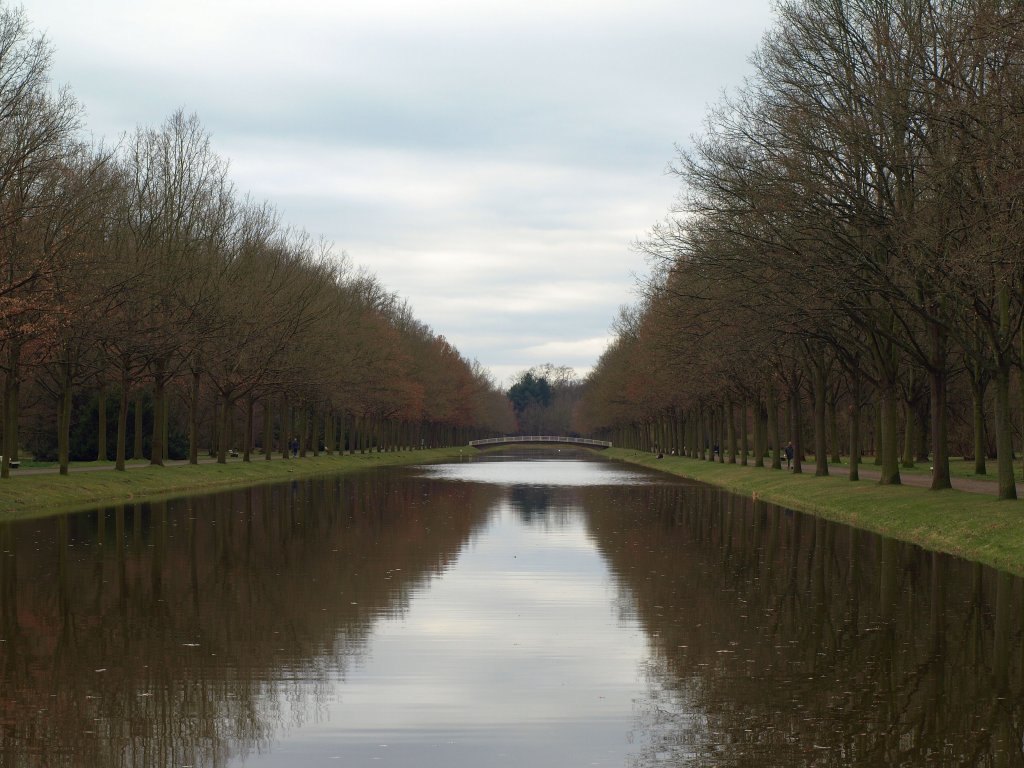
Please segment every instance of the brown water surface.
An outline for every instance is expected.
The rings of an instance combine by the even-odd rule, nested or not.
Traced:
[[[122,507],[0,526],[0,766],[453,766],[824,766],[943,765],[1022,766],[1024,589],[1015,577],[663,476],[565,454],[554,461],[510,456],[267,487],[182,501]]]

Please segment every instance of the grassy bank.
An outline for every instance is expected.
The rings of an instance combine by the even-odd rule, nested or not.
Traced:
[[[709,483],[745,495],[990,565],[1024,576],[1024,501],[1000,502],[989,496],[959,491],[934,492],[912,486],[881,486],[871,479],[854,483],[843,477],[824,477],[707,462],[671,456],[659,460],[651,453],[609,448],[600,455]],[[67,477],[54,474],[15,475],[0,484],[0,521],[85,509],[100,505],[153,500],[384,466],[432,462],[476,454],[474,449],[457,447],[414,452],[308,457],[304,459],[242,462],[138,468],[124,472],[73,470]]]
[[[922,488],[902,486],[882,486],[871,480],[852,482],[845,477],[816,477],[812,474],[795,475],[789,472],[715,463],[672,456],[658,460],[654,454],[622,449],[610,449],[602,453],[609,458],[646,466],[680,476],[705,482],[745,495],[917,544],[928,549],[954,554],[1024,576],[1024,501],[997,501],[989,496],[953,490],[935,492]]]
[[[108,504],[143,501],[291,480],[302,477],[348,472],[382,466],[423,463],[455,458],[473,449],[456,447],[421,451],[310,457],[296,459],[265,461],[261,456],[248,463],[236,461],[225,464],[176,465],[164,467],[144,467],[121,472],[111,470],[71,472],[67,477],[56,474],[13,475],[10,479],[0,482],[0,521],[66,512]]]

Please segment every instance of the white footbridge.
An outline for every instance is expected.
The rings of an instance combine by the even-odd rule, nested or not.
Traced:
[[[480,449],[494,446],[518,444],[551,444],[581,446],[601,450],[612,447],[612,442],[591,439],[560,436],[508,436],[504,437],[490,438],[470,441],[468,445]]]

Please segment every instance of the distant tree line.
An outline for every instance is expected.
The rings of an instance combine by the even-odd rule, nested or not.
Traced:
[[[580,425],[638,447],[678,451],[719,460],[780,464],[780,443],[793,441],[798,473],[805,450],[813,450],[817,475],[828,474],[828,459],[848,454],[853,480],[865,449],[875,455],[883,483],[900,483],[900,468],[927,459],[934,489],[950,487],[950,450],[975,460],[975,473],[986,473],[986,457],[996,457],[999,498],[1015,498],[1013,459],[1024,389],[1019,388],[1024,342],[1024,6],[1003,0],[792,0],[778,4],[776,23],[753,56],[754,75],[708,113],[705,130],[673,165],[682,190],[669,216],[638,244],[655,266],[641,301],[619,317],[616,340],[589,377]]]
[[[544,363],[521,372],[507,392],[515,414],[518,433],[522,435],[542,435],[579,436],[573,427],[573,415],[582,393],[582,384],[572,367]]]
[[[32,32],[23,11],[0,6],[0,374],[2,378],[2,477],[25,445],[57,459],[64,473],[71,459],[113,459],[121,470],[130,456],[161,464],[169,455],[196,461],[201,448],[213,451],[221,462],[236,448],[247,458],[258,445],[267,457],[296,440],[302,453],[444,445],[514,428],[509,403],[483,369],[414,317],[408,305],[323,242],[284,224],[272,206],[239,194],[197,117],[177,111],[158,127],[141,127],[112,149],[82,139],[82,109],[68,90],[54,92],[49,81],[50,45]]]

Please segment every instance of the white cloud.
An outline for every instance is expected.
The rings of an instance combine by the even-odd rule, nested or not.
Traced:
[[[140,124],[156,124],[178,107],[196,111],[213,136],[215,149],[230,159],[238,188],[276,203],[286,222],[331,240],[411,302],[417,315],[496,373],[548,361],[584,369],[593,364],[578,340],[602,338],[645,264],[629,245],[662,216],[674,197],[675,181],[663,174],[676,142],[685,143],[722,89],[740,84],[750,53],[768,23],[770,0],[741,0],[713,5],[694,0],[508,2],[459,0],[358,2],[241,0],[92,0],[26,0],[25,13],[55,46],[54,79],[69,84],[88,110],[87,127],[109,139]]]
[[[527,352],[534,355],[539,359],[550,360],[555,360],[567,358],[597,358],[605,351],[613,338],[606,336],[594,338],[570,341],[554,341],[548,342],[528,348]]]

